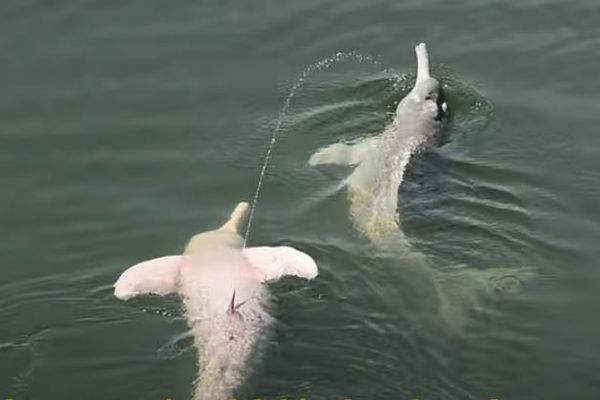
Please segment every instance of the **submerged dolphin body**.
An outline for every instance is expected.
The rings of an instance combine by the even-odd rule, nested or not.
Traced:
[[[421,43],[415,49],[417,60],[417,75],[414,87],[399,103],[393,120],[380,135],[366,138],[352,143],[337,143],[316,151],[308,162],[312,166],[329,164],[353,167],[353,172],[345,179],[350,205],[349,214],[355,228],[369,240],[376,248],[385,254],[411,256],[411,260],[422,266],[436,290],[438,297],[440,319],[445,330],[451,334],[461,334],[468,319],[468,314],[483,296],[494,296],[505,292],[509,292],[532,279],[536,274],[535,269],[529,267],[474,269],[461,269],[454,271],[439,271],[428,266],[422,255],[410,251],[410,245],[400,228],[397,210],[398,204],[398,189],[403,180],[404,172],[413,154],[438,143],[448,109],[439,81],[431,76],[428,53],[425,44]]]
[[[499,267],[484,269],[463,268],[452,272],[436,272],[433,277],[439,300],[439,313],[444,330],[451,335],[461,335],[468,320],[468,314],[480,301],[482,297],[497,299],[514,293],[520,289],[522,285],[526,284],[535,278],[538,274],[537,269],[529,266],[519,267]]]
[[[308,279],[316,278],[318,270],[314,260],[308,255],[290,247],[264,247],[244,248],[244,240],[238,233],[247,215],[248,203],[240,203],[233,212],[229,220],[219,229],[198,234],[191,238],[182,255],[162,257],[137,264],[126,270],[114,284],[114,295],[123,300],[144,294],[178,294],[183,300],[187,319],[199,357],[198,364],[199,371],[193,394],[193,400],[210,400],[230,398],[237,387],[243,382],[250,359],[271,320],[268,310],[269,296],[266,287],[261,283],[273,281],[285,275],[292,275]]]
[[[332,164],[352,166],[354,170],[346,180],[350,203],[350,218],[357,229],[379,248],[388,250],[393,246],[396,251],[400,240],[406,245],[399,228],[399,221],[397,215],[398,189],[403,179],[404,171],[412,155],[422,149],[434,144],[438,141],[447,108],[439,82],[430,74],[428,53],[425,44],[421,43],[415,49],[417,57],[417,76],[414,88],[398,104],[394,120],[385,129],[380,135],[363,139],[351,144],[337,143],[316,152],[309,160],[310,165]]]

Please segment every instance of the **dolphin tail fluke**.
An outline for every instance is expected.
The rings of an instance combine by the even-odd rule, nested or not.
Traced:
[[[469,268],[465,268],[449,272],[438,272],[434,277],[434,282],[440,301],[439,310],[443,328],[452,335],[461,335],[468,320],[469,313],[485,298],[501,297],[516,292],[524,284],[537,276],[537,269],[526,266],[519,267],[493,268],[481,270]]]
[[[314,166],[328,164],[332,165],[351,166],[356,165],[363,161],[370,152],[375,144],[377,138],[373,137],[369,137],[350,144],[342,143],[336,143],[321,149],[314,153],[309,160],[309,165]]]
[[[429,58],[425,42],[420,44],[416,46],[415,50],[417,58],[417,77],[416,79],[417,83],[424,81],[431,78],[430,71]]]
[[[232,232],[233,233],[239,233],[240,230],[245,221],[250,207],[247,202],[240,202],[232,212],[228,221],[217,230]]]

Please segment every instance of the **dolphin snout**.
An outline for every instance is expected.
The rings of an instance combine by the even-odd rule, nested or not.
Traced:
[[[429,62],[429,58],[427,50],[425,43],[419,43],[415,48],[417,59],[417,77],[416,82],[418,83],[426,80],[431,78],[430,71]]]

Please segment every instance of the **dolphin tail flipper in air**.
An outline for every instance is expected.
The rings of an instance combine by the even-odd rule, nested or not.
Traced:
[[[468,320],[469,313],[486,297],[500,297],[516,292],[521,286],[537,276],[538,272],[536,268],[527,266],[520,267],[506,267],[483,269],[484,270],[467,268],[449,272],[436,272],[433,278],[439,299],[439,312],[443,327],[448,333],[455,335],[461,335]]]

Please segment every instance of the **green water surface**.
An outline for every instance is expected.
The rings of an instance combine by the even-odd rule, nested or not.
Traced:
[[[238,201],[252,199],[267,146],[279,117],[282,123],[248,240],[251,245],[291,244],[314,256],[322,274],[311,283],[286,278],[272,286],[276,323],[238,397],[272,399],[316,399],[524,400],[597,399],[600,394],[600,272],[599,267],[600,195],[600,2],[589,0],[455,1],[332,0],[67,1],[4,0],[0,10],[0,398],[27,400],[189,399],[196,371],[194,355],[178,299],[145,298],[122,303],[112,296],[112,283],[127,266],[144,259],[179,252],[191,234],[220,225]],[[483,300],[471,310],[461,335],[449,335],[439,324],[436,292],[411,261],[378,257],[348,222],[346,193],[338,185],[346,172],[310,168],[306,161],[315,150],[330,143],[380,133],[414,77],[414,45],[427,41],[436,77],[445,82],[452,116],[445,145],[419,156],[406,174],[399,206],[406,235],[434,269],[533,266],[540,274],[511,294]]]

